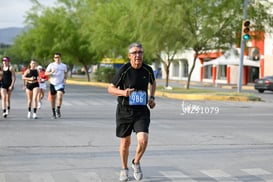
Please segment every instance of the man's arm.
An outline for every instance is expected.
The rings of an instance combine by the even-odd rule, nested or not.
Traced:
[[[47,76],[49,76],[53,74],[52,70],[46,69],[45,74]]]
[[[111,83],[108,87],[108,93],[109,93],[115,96],[123,96],[127,97],[135,90],[132,88],[128,88],[124,90],[122,90],[118,88],[113,84]]]
[[[51,76],[50,75],[54,74],[55,70],[53,70],[52,71],[51,64],[49,64],[45,71],[45,75],[47,76]]]
[[[154,81],[150,86],[150,97],[148,103],[149,106],[152,110],[154,108],[156,104],[155,103],[155,98],[156,84],[156,80],[154,80]]]
[[[150,85],[150,98],[151,96],[154,97],[155,96],[156,86],[156,80],[154,80],[153,84]]]
[[[66,72],[68,71],[64,72],[64,85],[66,82],[68,73]]]

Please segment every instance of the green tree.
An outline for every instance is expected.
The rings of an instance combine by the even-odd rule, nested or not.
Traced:
[[[238,32],[240,35],[241,29],[243,6],[243,0],[211,0],[209,1],[198,0],[194,1],[182,1],[179,8],[179,12],[182,14],[180,19],[182,23],[181,31],[184,31],[186,36],[187,41],[186,47],[194,51],[194,58],[192,66],[189,73],[187,84],[186,88],[189,89],[190,82],[191,76],[195,67],[198,55],[205,53],[212,50],[225,50],[229,48],[237,42],[238,42]],[[267,12],[266,13],[267,9],[272,9],[272,3],[265,1],[253,1],[249,6],[249,19],[251,19],[252,23],[256,25],[256,31],[263,30],[266,28],[262,25],[265,23],[272,26],[272,15]]]
[[[152,58],[161,59],[161,52],[167,55],[167,60],[161,60],[167,73],[166,86],[168,86],[169,65],[174,61],[174,56],[179,52],[183,52],[183,50],[189,50],[194,52],[194,59],[189,74],[187,84],[188,90],[190,84],[191,76],[195,67],[197,59],[199,55],[214,50],[223,51],[231,47],[238,42],[238,32],[240,35],[242,18],[243,0],[209,0],[183,1],[175,0],[171,1],[159,0],[141,1],[131,0],[130,2],[123,0],[116,0],[103,5],[93,16],[94,20],[98,25],[94,33],[95,39],[92,38],[101,50],[105,50],[115,55],[121,52],[120,46],[125,47],[128,42],[139,41],[144,44],[146,55]],[[252,1],[249,7],[249,18],[253,20],[256,30],[264,29],[263,23],[272,24],[272,15],[265,11],[273,5],[265,1]]]
[[[43,60],[48,60],[54,51],[59,51],[66,55],[65,59],[69,65],[77,64],[81,64],[87,69],[89,64],[96,64],[99,60],[105,56],[110,57],[127,57],[127,50],[125,49],[129,43],[137,41],[143,43],[145,50],[145,59],[149,61],[161,61],[165,66],[167,73],[166,86],[168,86],[169,67],[173,62],[176,55],[180,52],[187,50],[194,51],[194,56],[193,63],[190,70],[188,78],[187,88],[189,88],[191,78],[198,56],[203,53],[213,50],[223,51],[229,48],[238,41],[238,33],[240,36],[242,18],[243,0],[202,0],[188,1],[174,0],[170,1],[166,0],[151,0],[147,1],[131,0],[61,0],[57,1],[58,6],[48,8],[42,7],[37,0],[32,0],[33,4],[33,8],[29,11],[27,18],[27,23],[30,27],[17,41],[14,47],[22,58],[33,57]],[[248,12],[249,18],[257,31],[263,31],[266,27],[268,32],[273,23],[271,14],[267,10],[272,8],[272,3],[265,0],[258,1],[250,1]],[[168,56],[162,60],[162,53]]]
[[[21,52],[26,52],[31,51],[32,57],[36,57],[43,60],[50,60],[54,52],[62,52],[64,60],[68,65],[81,64],[88,71],[89,65],[97,63],[97,58],[95,52],[89,48],[91,44],[86,36],[83,36],[81,32],[82,25],[83,25],[81,16],[80,12],[81,8],[85,6],[84,1],[77,1],[61,0],[57,2],[59,2],[60,6],[52,7],[49,8],[45,7],[41,7],[38,1],[33,1],[34,4],[32,10],[28,13],[27,20],[29,26],[30,24],[30,29],[17,40],[23,39],[23,44],[26,45],[21,48]],[[91,75],[87,74],[88,81],[90,81],[90,76]],[[26,41],[28,37],[28,39],[32,41]],[[16,41],[15,44],[16,47]]]
[[[184,45],[183,36],[184,31],[180,31],[181,24],[180,21],[177,21],[178,15],[176,11],[178,1],[166,1],[162,0],[160,1],[154,0],[149,1],[144,1],[140,4],[141,8],[139,9],[145,9],[145,13],[135,10],[136,17],[141,17],[136,19],[140,34],[140,38],[147,48],[148,55],[153,58],[153,60],[161,62],[163,64],[166,74],[166,78],[165,87],[169,87],[169,79],[170,67],[172,63],[176,61],[175,57],[177,54],[185,49]],[[148,9],[144,7],[150,7]]]
[[[92,41],[94,47],[97,51],[97,53],[103,57],[110,57],[114,58],[121,57],[126,58],[127,53],[125,48],[127,47],[129,42],[136,41],[138,39],[133,37],[136,32],[134,30],[134,25],[131,20],[133,17],[130,11],[134,5],[134,1],[117,0],[113,1],[105,1],[96,6],[95,10],[91,12],[85,20],[86,29],[90,32],[84,32],[90,35],[89,37],[89,41]],[[94,6],[94,3],[90,3],[89,6]],[[92,35],[89,33],[92,32]],[[93,24],[89,23],[92,22]]]
[[[160,1],[156,0],[144,1],[133,0],[129,1],[121,0],[116,0],[104,4],[97,9],[91,17],[96,25],[92,31],[95,37],[90,38],[95,46],[106,56],[113,57],[121,56],[125,58],[128,56],[125,47],[127,47],[130,42],[140,42],[144,45],[145,51],[145,57],[149,64],[153,60],[157,60],[163,62],[167,74],[166,83],[166,87],[168,86],[169,72],[169,68],[177,51],[183,49],[183,44],[179,41],[178,37],[181,37],[181,32],[176,31],[178,28],[177,24],[173,25],[176,20],[172,9],[174,5],[169,3],[168,1]],[[163,61],[161,55],[164,51],[167,55],[167,62]]]

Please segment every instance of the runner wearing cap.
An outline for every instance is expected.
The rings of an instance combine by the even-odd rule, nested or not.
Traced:
[[[47,84],[46,86],[46,81],[48,80],[48,76],[46,75],[45,74],[45,69],[40,65],[38,66],[37,67],[39,74],[39,87],[38,102],[38,109],[40,109],[42,105],[42,100],[44,97],[45,92],[46,88]]]
[[[10,107],[11,103],[10,100],[11,94],[14,88],[15,80],[16,82],[16,77],[15,72],[13,68],[10,64],[10,58],[8,57],[3,57],[2,60],[3,64],[2,69],[3,72],[2,79],[1,96],[2,100],[2,107],[3,117],[6,118],[10,111]]]

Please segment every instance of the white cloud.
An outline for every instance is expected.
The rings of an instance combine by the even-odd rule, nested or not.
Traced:
[[[23,27],[24,25],[23,23],[25,19],[26,11],[30,10],[32,6],[32,2],[31,4],[30,0],[4,0],[6,1],[1,1],[0,8],[0,28],[15,27]],[[49,6],[53,6],[56,1],[57,0],[39,0],[39,2],[43,5]]]

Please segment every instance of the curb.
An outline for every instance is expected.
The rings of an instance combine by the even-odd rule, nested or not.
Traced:
[[[87,85],[94,86],[103,87],[107,88],[109,84],[110,83],[96,82],[88,82],[78,81],[70,80],[66,80],[67,85],[68,84],[79,85]]]
[[[218,101],[252,101],[249,97],[245,96],[223,96],[217,95],[199,94],[183,94],[169,93],[158,91],[157,90],[155,96],[160,97],[170,98],[174,99],[185,100],[208,100],[213,101],[211,100]],[[70,80],[67,80],[66,82],[67,84],[80,85],[87,85],[100,87],[107,88],[109,84],[110,83],[94,82],[86,82]],[[260,99],[259,101],[261,101]]]
[[[202,94],[178,94],[172,93],[156,92],[156,96],[164,97],[169,98],[183,100],[199,100],[222,101],[252,101],[246,96],[223,96]]]

